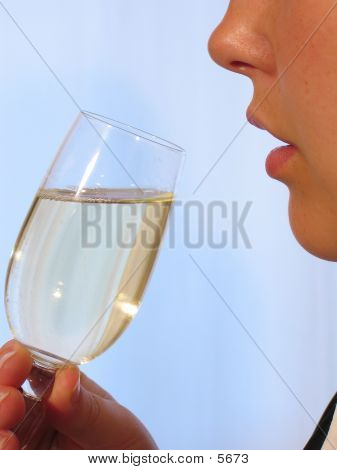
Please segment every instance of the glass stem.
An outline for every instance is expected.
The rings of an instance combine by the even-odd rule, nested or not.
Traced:
[[[30,375],[24,383],[21,388],[24,398],[26,406],[26,414],[13,430],[20,441],[20,448],[25,450],[28,449],[36,449],[40,445],[42,440],[48,439],[48,435],[55,434],[48,425],[46,418],[46,407],[44,402],[51,392],[55,377],[55,369],[44,367],[34,361]]]

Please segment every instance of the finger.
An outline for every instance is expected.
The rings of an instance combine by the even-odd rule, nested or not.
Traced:
[[[29,351],[18,342],[14,340],[11,340],[4,345],[0,350],[0,384],[14,387],[18,387],[25,381],[29,374],[32,366],[32,360]]]
[[[0,429],[9,429],[15,426],[23,417],[25,413],[25,405],[23,397],[21,393],[16,389],[12,387],[4,386],[0,386]]]
[[[49,449],[54,450],[83,450],[83,448],[70,438],[66,436],[63,434],[56,432],[55,436],[49,448]]]
[[[16,435],[20,443],[20,448],[22,449],[29,450],[39,448],[39,443],[47,436],[50,426],[46,418],[46,412],[44,402],[36,400],[26,395],[23,395],[25,406],[25,415],[14,428],[11,429]]]
[[[3,450],[18,450],[20,447],[19,442],[15,435],[11,432],[9,431],[5,431],[1,430],[0,433],[0,449]]]
[[[79,370],[75,367],[71,367],[58,371],[52,392],[47,402],[47,414],[50,421],[59,431],[72,439],[79,445],[85,449],[157,449],[156,444],[142,423],[128,410],[114,400],[106,399],[88,391],[81,385]]]
[[[54,442],[57,437],[57,431],[53,428],[49,426],[50,427],[46,428],[44,433],[42,437],[39,441],[34,447],[34,449],[43,450],[52,449],[53,445]]]
[[[82,372],[81,371],[81,376],[80,378],[81,384],[86,390],[99,396],[103,398],[114,400],[110,393],[109,393],[97,384],[86,375]]]

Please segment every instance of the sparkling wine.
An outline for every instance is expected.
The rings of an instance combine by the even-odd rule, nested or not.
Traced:
[[[16,338],[29,348],[35,360],[40,364],[55,367],[67,360],[77,364],[85,363],[105,351],[123,332],[138,311],[145,287],[152,270],[173,198],[173,194],[153,190],[125,189],[93,189],[87,188],[80,191],[48,189],[39,192],[26,219],[13,251],[8,270],[6,289],[6,309],[9,322]]]

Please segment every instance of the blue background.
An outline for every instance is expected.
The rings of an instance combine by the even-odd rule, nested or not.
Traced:
[[[265,155],[279,143],[272,137],[250,126],[246,127],[195,195],[193,190],[245,121],[245,111],[253,93],[249,79],[222,70],[211,61],[207,52],[208,37],[225,12],[227,1],[173,0],[159,2],[155,0],[60,0],[56,2],[12,0],[3,3],[81,107],[132,124],[183,146],[188,154],[177,197],[184,201],[196,199],[204,203],[214,200],[237,201],[242,208],[247,201],[253,202],[246,226],[253,249],[246,249],[241,242],[238,249],[187,248],[183,240],[183,211],[178,206],[175,214],[176,244],[173,250],[166,238],[141,310],[127,331],[109,351],[82,369],[142,419],[162,449],[294,449],[303,447],[328,401],[337,388],[337,302],[335,265],[313,258],[298,245],[290,231],[287,214],[288,192],[285,186],[267,178],[264,168]],[[0,283],[4,284],[7,262],[18,231],[37,188],[69,126],[77,113],[76,107],[4,10],[0,6],[0,74],[1,210]],[[197,261],[245,327],[246,332],[192,262],[190,255]],[[2,311],[0,338],[3,342],[11,336]],[[193,232],[199,225],[195,214],[189,221]],[[224,222],[217,220],[216,231]]]

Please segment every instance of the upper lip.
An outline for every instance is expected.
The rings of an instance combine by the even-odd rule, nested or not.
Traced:
[[[268,129],[266,125],[260,119],[256,117],[256,115],[251,112],[249,108],[248,107],[246,114],[247,119],[250,124],[260,129],[265,130],[279,140],[289,145],[294,145],[285,138],[274,131],[275,130]]]

